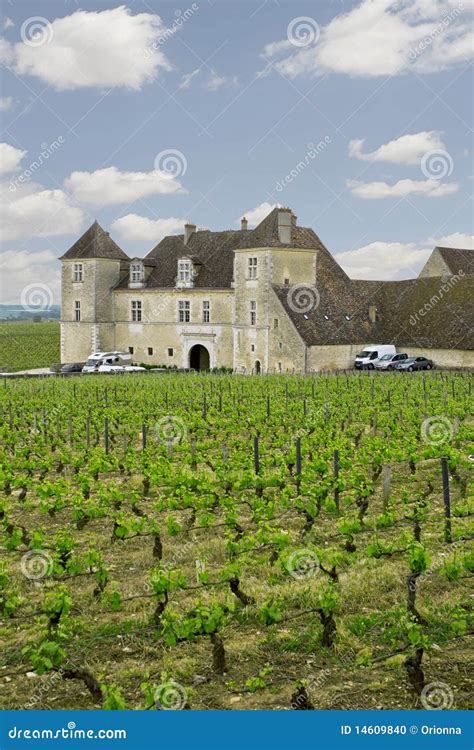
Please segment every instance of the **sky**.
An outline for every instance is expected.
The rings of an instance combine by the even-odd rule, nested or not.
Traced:
[[[311,226],[352,278],[391,279],[415,277],[435,245],[473,247],[472,190],[472,0],[287,0],[185,0],[181,2],[84,0],[4,0],[0,12],[0,174],[2,198],[0,266],[0,302],[17,304],[26,285],[45,284],[59,302],[60,257],[96,218],[130,257],[146,255],[166,234],[182,233],[185,221],[213,230],[237,228],[244,214],[252,227],[276,205],[290,206],[302,226]]]

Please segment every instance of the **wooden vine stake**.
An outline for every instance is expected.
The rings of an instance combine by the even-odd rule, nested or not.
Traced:
[[[254,464],[254,468],[255,474],[259,474],[260,467],[259,458],[259,440],[258,436],[255,436],[253,442]]]
[[[387,510],[388,502],[390,494],[391,486],[392,468],[388,465],[384,465],[382,471],[382,488],[383,506],[384,512]]]
[[[339,450],[335,449],[333,457],[333,465],[335,486],[334,487],[334,499],[335,505],[337,510],[339,510],[339,488],[338,484],[339,478]]]
[[[441,461],[442,478],[445,519],[445,526],[444,537],[445,541],[451,543],[452,541],[451,514],[449,482],[448,465],[448,459],[442,456]]]
[[[104,441],[105,451],[107,455],[109,452],[109,426],[108,417],[105,417],[104,430]]]
[[[297,496],[301,495],[300,494],[301,472],[301,438],[298,436],[295,441],[296,455],[296,484]]]

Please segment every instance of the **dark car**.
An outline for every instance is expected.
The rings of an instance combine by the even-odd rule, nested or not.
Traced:
[[[429,370],[433,369],[434,365],[433,361],[422,356],[417,357],[410,357],[399,363],[394,366],[396,370],[406,371],[425,370]]]
[[[67,363],[62,366],[60,370],[61,373],[71,373],[82,372],[82,369],[84,365],[84,363]]]

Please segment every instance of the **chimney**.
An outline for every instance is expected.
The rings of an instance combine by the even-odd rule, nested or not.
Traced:
[[[245,216],[241,220],[241,230],[247,230],[248,228],[248,222]]]
[[[280,243],[284,244],[291,245],[292,214],[291,209],[287,208],[280,208],[278,211],[278,234]]]
[[[184,244],[187,245],[192,235],[193,235],[196,230],[196,225],[190,223],[186,223],[184,227]]]

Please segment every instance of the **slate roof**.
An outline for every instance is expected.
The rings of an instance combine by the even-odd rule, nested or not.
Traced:
[[[335,289],[323,276],[319,275],[317,286],[319,304],[306,313],[296,312],[292,296],[292,287],[273,285],[274,291],[307,346],[319,345],[392,343],[399,347],[462,349],[474,350],[474,278],[467,275],[454,283],[438,277],[428,277],[398,281],[369,281],[351,280]],[[368,313],[370,305],[375,305],[377,312],[376,323],[371,323]]]
[[[462,270],[464,274],[474,274],[474,249],[462,249],[454,248],[436,247],[435,250],[437,250],[448,267],[452,274],[458,274]]]
[[[233,277],[233,270],[234,250],[239,244],[239,231],[233,231],[211,232],[206,230],[195,232],[186,245],[184,241],[184,235],[173,235],[165,237],[144,259],[145,264],[153,260],[154,266],[145,284],[146,288],[176,287],[177,266],[178,258],[191,257],[198,267],[198,274],[194,280],[194,287],[215,288],[230,288]],[[128,284],[128,277],[124,277],[115,288],[126,288]]]
[[[95,221],[89,228],[59,260],[103,258],[122,260],[129,260],[129,258],[121,248],[115,243],[107,232]]]
[[[267,247],[317,248],[324,257],[325,262],[331,264],[333,273],[340,274],[347,278],[344,272],[334,260],[312,229],[294,225],[291,229],[291,245],[280,243],[278,233],[278,208],[274,208],[254,230],[229,230],[214,232],[207,230],[198,230],[192,234],[186,245],[184,241],[184,234],[167,236],[145,257],[144,262],[155,261],[155,267],[147,279],[144,287],[151,288],[176,287],[177,263],[180,258],[190,257],[199,268],[194,283],[194,288],[231,288],[233,277],[234,251],[240,248]],[[124,276],[115,288],[126,288],[128,284],[128,277]]]

